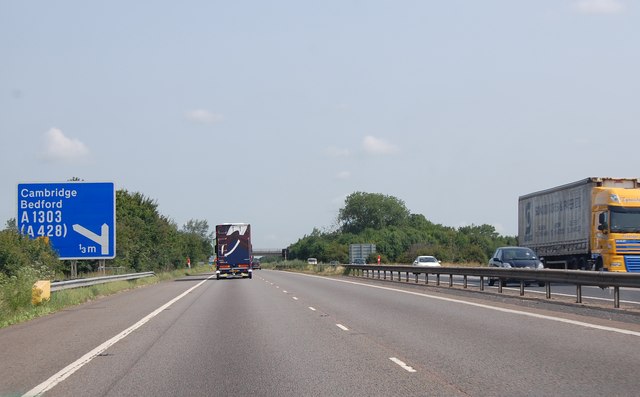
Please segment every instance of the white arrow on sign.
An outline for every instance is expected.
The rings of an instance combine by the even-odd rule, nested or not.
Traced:
[[[106,223],[101,226],[101,235],[97,235],[97,234],[82,226],[78,224],[72,225],[73,230],[82,235],[88,238],[101,246],[101,255],[109,255],[109,227]]]

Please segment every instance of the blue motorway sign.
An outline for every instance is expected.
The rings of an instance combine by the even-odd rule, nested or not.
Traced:
[[[17,225],[21,233],[32,238],[44,237],[48,239],[53,249],[58,252],[60,259],[110,259],[115,257],[116,230],[115,219],[115,183],[67,182],[65,183],[26,183],[18,185],[18,208]]]

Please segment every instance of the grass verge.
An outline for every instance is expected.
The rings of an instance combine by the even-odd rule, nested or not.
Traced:
[[[181,277],[203,273],[210,270],[208,266],[200,266],[189,270],[181,269],[168,272],[159,273],[154,277],[148,277],[126,281],[118,281],[86,287],[62,290],[51,293],[51,299],[48,301],[36,306],[31,305],[30,300],[30,285],[25,288],[29,288],[28,300],[17,307],[10,307],[0,302],[0,328],[23,322],[73,306],[81,304],[101,297],[111,295],[123,291],[154,284],[164,281],[176,279]]]

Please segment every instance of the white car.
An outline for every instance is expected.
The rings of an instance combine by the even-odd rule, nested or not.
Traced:
[[[440,261],[435,258],[434,256],[419,256],[413,261],[413,266],[430,267],[439,267],[441,266]]]

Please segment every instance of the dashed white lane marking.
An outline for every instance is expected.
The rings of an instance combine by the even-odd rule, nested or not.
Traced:
[[[292,296],[293,300],[298,300],[298,298],[294,296],[293,298]]]
[[[402,368],[411,373],[413,373],[417,372],[415,369],[395,357],[392,357],[389,359],[398,365]]]
[[[283,293],[287,293],[287,291],[285,290],[282,291]]]
[[[74,362],[64,368],[44,382],[27,392],[24,396],[40,396],[70,376],[74,373],[110,347],[144,325],[150,320],[179,300],[216,275],[212,275],[171,300],[160,307],[117,335],[98,346]]]
[[[310,306],[311,307],[308,307],[310,310],[315,311],[317,310],[315,308]]]
[[[348,330],[350,329],[345,326],[341,324],[336,324],[337,328],[338,327],[344,331],[350,331]]]

